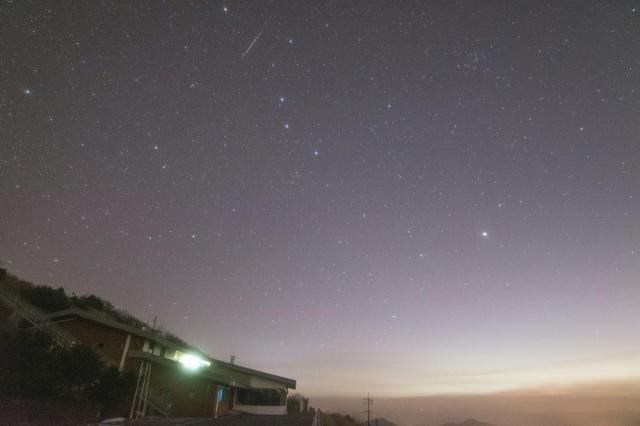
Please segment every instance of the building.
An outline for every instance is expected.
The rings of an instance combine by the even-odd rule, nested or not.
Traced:
[[[117,321],[100,312],[69,309],[47,315],[48,319],[81,343],[96,349],[107,362],[122,371],[135,374],[137,381],[136,392],[131,398],[129,416],[136,417],[146,414],[159,414],[167,416],[196,417],[215,417],[228,414],[232,411],[256,414],[286,415],[286,402],[288,389],[295,389],[297,381],[237,365],[233,362],[225,362],[211,358],[196,350],[166,339],[156,332],[131,326]]]

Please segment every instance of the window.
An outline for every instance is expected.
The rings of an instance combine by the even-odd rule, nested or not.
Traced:
[[[283,405],[284,398],[283,397],[283,390],[279,389],[242,389],[237,389],[238,403],[244,405],[274,406]]]
[[[146,339],[142,349],[144,352],[151,353],[155,355],[160,356],[164,355],[164,353],[165,347],[154,341],[147,340]]]

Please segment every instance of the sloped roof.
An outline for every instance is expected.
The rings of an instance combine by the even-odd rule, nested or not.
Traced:
[[[142,329],[116,321],[110,317],[98,311],[88,311],[75,308],[71,308],[46,315],[47,318],[53,321],[61,321],[67,319],[76,317],[95,322],[111,328],[117,329],[129,334],[136,335],[157,342],[166,347],[183,352],[191,351],[197,353],[210,361],[212,366],[219,367],[235,372],[258,377],[284,384],[288,388],[295,389],[297,384],[295,380],[268,373],[215,359],[210,357],[203,352],[196,348],[182,346],[168,340],[149,330]]]

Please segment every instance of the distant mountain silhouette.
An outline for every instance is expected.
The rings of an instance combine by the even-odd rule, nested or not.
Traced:
[[[371,426],[397,426],[396,424],[391,422],[384,418],[377,418],[371,420]],[[365,423],[363,424],[366,424],[366,420]]]
[[[474,419],[468,419],[461,423],[446,423],[441,426],[492,426],[491,424],[483,422],[478,421]]]

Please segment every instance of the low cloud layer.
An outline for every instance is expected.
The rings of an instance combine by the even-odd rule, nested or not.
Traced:
[[[400,398],[375,398],[375,417],[384,417],[403,426],[436,426],[449,421],[461,421],[468,418],[474,418],[491,423],[497,426],[578,426],[640,426],[640,383],[628,381],[621,382],[605,382],[569,387],[550,387],[518,391],[479,395],[455,395]],[[312,405],[325,410],[347,413],[363,418],[363,409],[362,400],[358,398],[318,398],[311,399]]]

